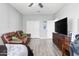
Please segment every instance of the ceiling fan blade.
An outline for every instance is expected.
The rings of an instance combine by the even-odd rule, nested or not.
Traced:
[[[42,9],[43,7],[42,3],[39,3],[39,5]]]
[[[34,4],[32,2],[28,7],[30,7]]]

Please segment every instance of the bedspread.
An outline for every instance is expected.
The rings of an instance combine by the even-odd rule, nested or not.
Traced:
[[[7,50],[7,56],[28,56],[28,50],[26,46],[21,44],[6,44]]]

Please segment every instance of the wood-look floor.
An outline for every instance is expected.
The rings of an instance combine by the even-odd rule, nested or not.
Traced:
[[[52,39],[31,39],[31,42],[29,44],[30,48],[33,50],[34,56],[61,56],[61,53],[57,47],[53,44]]]

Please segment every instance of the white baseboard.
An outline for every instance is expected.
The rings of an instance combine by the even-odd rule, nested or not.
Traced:
[[[30,38],[33,39],[53,39],[51,38]]]

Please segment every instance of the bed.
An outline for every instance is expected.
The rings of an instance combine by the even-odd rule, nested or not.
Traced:
[[[1,37],[2,40],[5,45],[5,46],[7,49],[6,48],[7,52],[7,56],[33,56],[33,53],[29,46],[28,47],[27,41],[29,40],[28,36],[24,35],[26,36],[19,36],[20,33],[18,33],[23,31],[17,31],[15,32],[4,33]]]
[[[0,46],[0,56],[33,56],[33,52],[30,47],[22,44],[3,44],[1,45]]]

